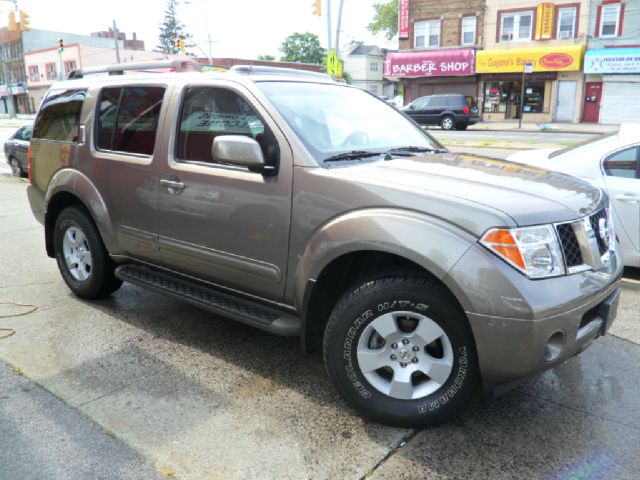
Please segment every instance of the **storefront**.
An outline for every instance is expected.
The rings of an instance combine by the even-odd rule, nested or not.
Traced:
[[[0,114],[17,113],[29,113],[33,111],[27,91],[25,87],[24,83],[11,84],[11,97],[9,94],[9,88],[5,85],[0,85]],[[10,102],[13,97],[13,107],[12,109]]]
[[[584,47],[579,45],[553,47],[489,50],[478,51],[476,55],[476,72],[479,76],[480,89],[479,102],[482,117],[484,121],[501,121],[520,118],[521,95],[524,95],[523,108],[523,121],[536,122],[565,121],[579,122],[583,83],[581,70]],[[532,73],[525,73],[523,86],[523,73],[526,63],[532,64]]]
[[[607,48],[590,50],[586,51],[584,71],[586,75],[586,84],[585,101],[583,111],[583,122],[598,122],[604,124],[626,122],[640,122],[640,48]]]
[[[404,103],[406,104],[422,96],[435,94],[450,93],[458,93],[475,97],[477,92],[477,85],[475,73],[475,49],[462,49],[436,50],[386,54],[384,65],[384,77],[391,80],[400,80],[404,90]]]

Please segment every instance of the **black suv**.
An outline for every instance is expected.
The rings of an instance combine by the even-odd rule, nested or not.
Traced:
[[[421,125],[439,125],[446,130],[454,130],[452,129],[464,130],[470,125],[474,124],[479,120],[478,115],[478,109],[475,101],[473,97],[460,94],[445,94],[441,95],[436,95],[420,97],[401,110]]]

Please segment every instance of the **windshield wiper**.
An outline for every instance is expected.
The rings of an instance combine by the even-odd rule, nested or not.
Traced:
[[[370,157],[375,156],[379,156],[383,154],[379,152],[370,151],[366,150],[354,150],[352,151],[334,155],[323,160],[326,162],[344,160],[351,160]]]
[[[429,147],[413,146],[406,146],[402,147],[398,147],[390,149],[385,153],[394,154],[398,154],[403,152],[418,153],[424,153],[428,152],[439,153],[444,153],[448,152],[445,149]]]

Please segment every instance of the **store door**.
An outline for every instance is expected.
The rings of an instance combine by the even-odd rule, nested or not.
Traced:
[[[585,86],[585,92],[583,116],[583,122],[589,122],[598,123],[599,119],[599,113],[602,94],[602,82],[587,82]]]
[[[556,114],[556,121],[561,122],[570,122],[573,120],[573,116],[576,93],[577,81],[558,81],[558,98]]]

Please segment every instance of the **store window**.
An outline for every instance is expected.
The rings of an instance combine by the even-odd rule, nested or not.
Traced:
[[[493,81],[484,83],[484,92],[483,113],[503,113],[506,119],[510,119],[519,118],[520,112],[520,97],[522,89],[522,82],[518,80],[516,81]],[[545,81],[534,81],[526,80],[525,85],[524,100],[523,109],[524,113],[549,113],[548,106],[545,107]]]
[[[621,6],[620,2],[615,4],[609,4],[600,6],[600,27],[598,33],[600,37],[614,37],[618,36],[620,19]]]
[[[576,11],[575,6],[570,8],[560,8],[558,12],[558,38],[562,39],[575,38]]]
[[[430,21],[415,22],[414,27],[414,48],[429,47],[440,47],[440,20],[428,20]]]
[[[523,12],[504,14],[500,14],[500,24],[501,28],[500,33],[500,42],[515,41],[526,41],[531,40],[532,32],[532,26],[533,12]]]
[[[461,45],[465,46],[468,45],[475,45],[476,41],[476,16],[467,16],[462,18],[461,25]]]

